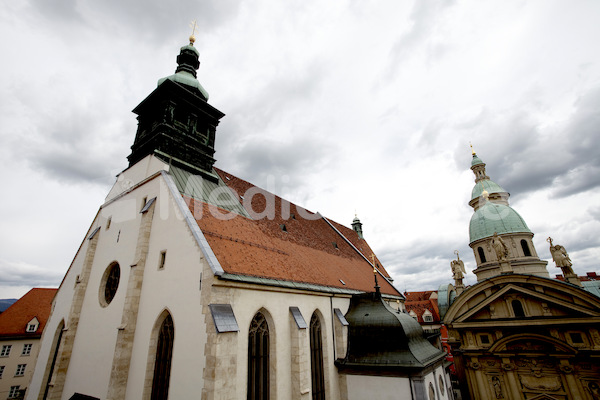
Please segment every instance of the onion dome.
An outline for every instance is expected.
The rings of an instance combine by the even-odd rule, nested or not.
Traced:
[[[208,92],[205,90],[197,79],[197,71],[200,65],[199,58],[199,51],[193,46],[193,42],[190,37],[190,44],[180,48],[180,53],[177,57],[178,66],[176,70],[175,74],[159,79],[157,86],[168,80],[178,83],[190,88],[204,100],[207,101],[209,97]]]
[[[474,153],[473,152],[473,157],[471,165],[474,166],[483,164],[484,165],[485,165],[481,159]]]
[[[363,239],[363,235],[362,224],[357,216],[356,214],[351,225],[353,229],[358,235],[360,239]]]
[[[348,370],[382,370],[392,374],[401,374],[425,368],[445,357],[445,353],[433,346],[424,338],[422,329],[418,322],[408,315],[392,308],[384,302],[378,292],[353,295],[350,307],[345,317],[349,324],[348,335],[348,349],[345,358],[337,361],[336,364],[341,371]]]
[[[496,233],[500,234],[515,233],[531,233],[522,217],[513,209],[509,205],[494,203],[489,201],[477,209],[471,218],[469,230],[471,243],[483,238],[491,237]]]

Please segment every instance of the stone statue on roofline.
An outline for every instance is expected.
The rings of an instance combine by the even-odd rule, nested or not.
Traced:
[[[508,257],[508,248],[501,237],[495,232],[492,238],[491,244],[496,254],[498,261],[503,262],[501,261],[506,261]]]
[[[451,267],[453,275],[453,279],[455,280],[455,288],[458,294],[464,289],[463,279],[466,272],[465,270],[464,263],[459,257],[459,253],[457,249],[453,252],[457,255],[457,259],[451,261]]]
[[[572,268],[572,262],[566,250],[563,246],[559,245],[553,245],[551,236],[547,240],[550,244],[550,250],[553,260],[557,267],[561,268],[564,276],[567,277],[567,275],[575,275],[575,274]]]

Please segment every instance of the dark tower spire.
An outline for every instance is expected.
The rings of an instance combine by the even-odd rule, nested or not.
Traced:
[[[131,154],[127,157],[131,166],[150,154],[215,181],[218,179],[211,170],[216,160],[213,158],[216,128],[224,114],[207,103],[209,96],[198,80],[196,71],[199,67],[199,52],[193,45],[195,39],[191,35],[189,45],[181,47],[177,60],[178,65],[175,74],[159,79],[157,88],[132,111],[138,115],[138,127]]]

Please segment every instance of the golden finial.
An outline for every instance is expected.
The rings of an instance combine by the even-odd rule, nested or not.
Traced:
[[[197,23],[196,20],[194,20],[190,23],[190,27],[192,28],[192,33],[189,38],[190,43],[192,46],[195,41],[195,31],[197,27]]]
[[[476,155],[476,154],[470,141],[469,143],[472,153],[472,155]]]
[[[375,256],[373,252],[371,256],[373,268],[373,273],[376,274],[377,272],[377,270],[375,266],[376,264],[375,260]]]

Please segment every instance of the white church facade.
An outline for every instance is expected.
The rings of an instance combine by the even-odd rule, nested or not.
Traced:
[[[444,400],[452,398],[443,353],[427,343],[418,324],[403,311],[403,297],[363,237],[361,223],[356,218],[351,229],[289,202],[213,166],[215,129],[224,114],[207,103],[208,95],[196,79],[199,55],[192,43],[181,48],[176,74],[160,80],[157,88],[134,110],[140,122],[127,169],[121,172],[93,221],[58,290],[46,328],[27,399],[336,399],[395,398]]]

